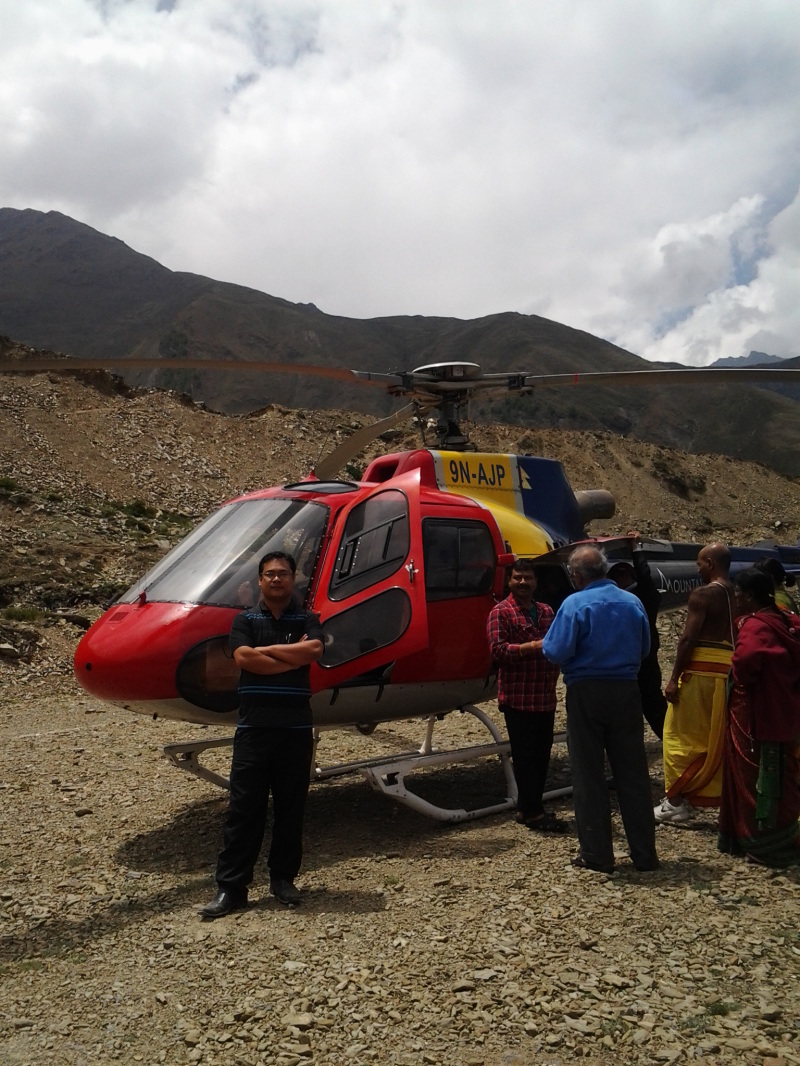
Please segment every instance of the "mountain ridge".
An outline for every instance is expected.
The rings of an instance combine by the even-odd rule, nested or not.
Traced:
[[[0,333],[32,347],[115,361],[132,356],[164,359],[163,373],[123,372],[130,384],[169,387],[226,413],[242,413],[274,403],[311,408],[334,407],[385,415],[392,407],[392,398],[379,392],[313,378],[170,370],[169,360],[181,355],[344,367],[382,372],[447,361],[479,362],[486,371],[524,370],[546,373],[585,374],[597,370],[652,370],[653,364],[588,333],[539,317],[505,312],[470,320],[413,315],[355,320],[327,314],[311,304],[293,304],[281,298],[198,275],[172,271],[124,244],[60,213],[4,208],[0,210]],[[537,389],[533,397],[506,396],[473,404],[476,416],[532,426],[582,430],[605,429],[687,451],[712,451],[764,462],[787,474],[800,475],[800,406],[793,398],[746,386],[723,386],[708,395],[684,388],[591,388]]]

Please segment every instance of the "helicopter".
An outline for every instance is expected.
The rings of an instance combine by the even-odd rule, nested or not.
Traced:
[[[130,711],[207,726],[236,724],[238,670],[229,651],[228,636],[235,614],[255,603],[258,559],[274,549],[289,552],[297,562],[296,592],[320,618],[326,635],[323,659],[311,667],[312,710],[316,744],[325,730],[352,726],[369,735],[379,724],[416,717],[427,722],[420,750],[322,768],[315,757],[315,780],[358,770],[374,788],[428,816],[453,823],[508,809],[517,801],[508,743],[480,704],[496,695],[496,679],[485,636],[487,614],[504,593],[505,570],[519,557],[535,558],[539,594],[555,607],[572,591],[565,561],[593,520],[614,516],[614,498],[604,489],[573,491],[560,462],[540,456],[479,453],[461,427],[461,410],[477,393],[500,389],[525,394],[538,387],[568,384],[673,384],[678,380],[796,381],[797,370],[653,370],[567,375],[484,373],[477,363],[445,362],[388,374],[319,368],[326,376],[361,381],[409,401],[400,410],[361,429],[320,460],[304,480],[251,492],[228,500],[127,590],[82,637],[74,656],[74,673],[81,686],[94,697]],[[474,760],[487,756],[500,757],[508,794],[498,802],[470,810],[438,807],[413,791],[405,776],[422,767]],[[700,546],[651,540],[643,543],[666,610],[682,605],[699,581],[694,563]],[[417,448],[373,459],[357,482],[334,476],[374,438],[412,417],[434,441]],[[455,710],[474,715],[489,731],[489,742],[449,751],[437,751],[433,742],[435,723]],[[164,750],[175,766],[224,788],[228,781],[201,762],[205,751],[233,743],[230,737],[168,745]],[[0,360],[0,372],[68,371],[106,366],[95,359]],[[765,545],[734,549],[734,569],[771,554],[790,572],[800,572],[800,548]],[[315,373],[313,366],[170,359],[170,368],[217,368]],[[631,538],[596,538],[613,561],[631,558]],[[118,360],[113,366],[162,368],[161,360]]]

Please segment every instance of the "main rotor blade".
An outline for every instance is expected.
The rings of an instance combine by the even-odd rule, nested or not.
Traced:
[[[341,368],[298,363],[280,363],[242,360],[189,358],[167,359],[145,358],[94,359],[66,357],[37,357],[26,359],[0,358],[0,373],[72,372],[79,370],[105,370],[113,374],[129,369],[168,370],[217,370],[238,373],[269,373],[306,375],[356,383],[358,376],[354,371]],[[378,380],[372,381],[367,378],[367,383],[383,388],[386,384]]]
[[[771,383],[800,384],[800,369],[712,368],[684,368],[656,370],[561,373],[554,374],[504,373],[490,373],[469,381],[424,381],[411,374],[411,392],[416,387],[421,392],[441,394],[464,394],[500,388],[513,392],[529,392],[538,387],[551,387],[576,385],[609,386],[642,386],[646,387],[694,385],[706,383],[719,384]]]
[[[524,378],[524,386],[532,387],[582,384],[587,385],[639,385],[647,387],[662,385],[675,385],[713,383],[771,383],[800,384],[800,370],[793,369],[725,368],[686,368],[656,370],[595,372],[567,374],[525,374],[516,376]],[[509,379],[515,375],[506,375]]]
[[[428,374],[415,372],[381,373],[299,363],[282,363],[242,360],[189,358],[163,359],[138,357],[113,359],[35,356],[18,359],[0,357],[0,373],[68,372],[101,369],[116,374],[126,369],[167,370],[211,370],[238,373],[262,373],[306,375],[353,383],[357,382],[395,392],[422,395],[465,394],[499,388],[522,392],[535,388],[573,385],[642,386],[646,387],[712,383],[796,384],[800,379],[800,369],[756,368],[673,368],[627,371],[532,374],[524,371],[492,372],[465,380],[443,380]]]
[[[350,372],[360,381],[364,381],[374,383],[378,383],[385,386],[403,386],[407,384],[409,374],[393,373],[385,373],[354,370]]]
[[[321,481],[330,480],[334,474],[367,445],[387,430],[411,418],[417,404],[411,403],[383,419],[363,427],[350,435],[335,449],[321,460],[314,469],[315,476]]]

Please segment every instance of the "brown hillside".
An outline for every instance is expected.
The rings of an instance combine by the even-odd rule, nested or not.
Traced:
[[[105,603],[135,579],[194,524],[224,500],[244,490],[302,478],[320,457],[368,418],[339,410],[311,411],[274,405],[248,415],[231,416],[206,411],[177,394],[152,390],[131,390],[103,371],[75,375],[0,376],[0,529],[6,549],[0,558],[0,604],[64,607],[81,602]],[[800,532],[800,483],[763,467],[713,455],[690,455],[604,432],[578,432],[476,423],[469,428],[480,449],[545,455],[562,460],[574,489],[606,487],[617,497],[616,518],[593,526],[593,532],[624,532],[635,527],[647,534],[678,540],[720,539],[745,545],[770,536],[794,544]],[[420,446],[420,434],[410,429],[386,435],[355,461],[359,466],[383,451]]]

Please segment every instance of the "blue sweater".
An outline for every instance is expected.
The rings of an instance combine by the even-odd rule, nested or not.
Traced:
[[[643,606],[636,596],[620,589],[608,578],[593,582],[565,599],[543,641],[543,653],[550,661],[560,664],[566,685],[583,680],[595,679],[616,680],[636,680],[642,659],[647,655],[650,645],[649,623]]]

